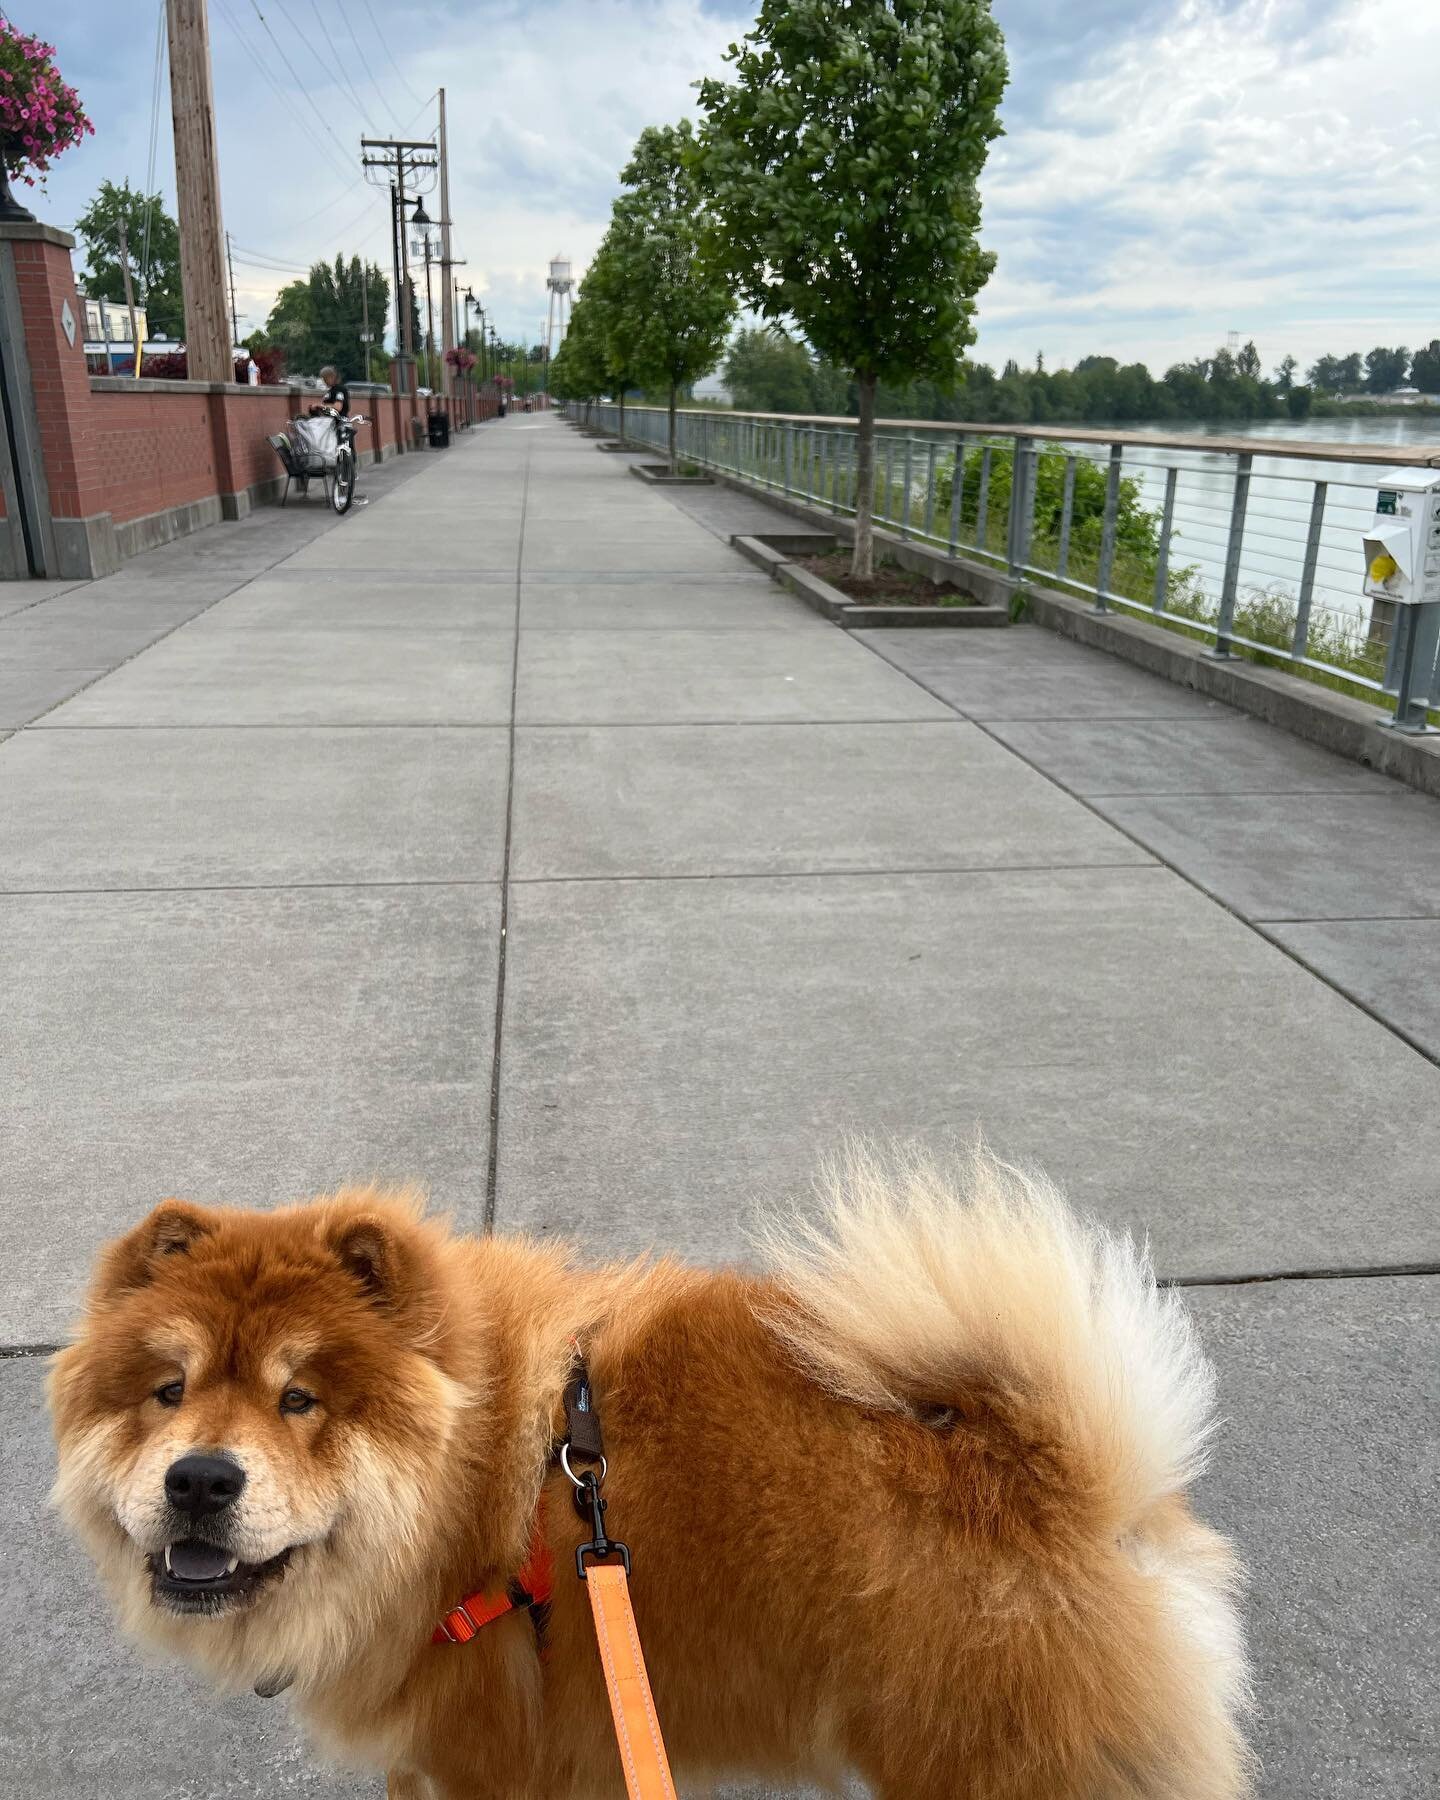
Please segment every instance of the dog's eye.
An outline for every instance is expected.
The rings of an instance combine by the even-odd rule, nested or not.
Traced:
[[[154,1392],[154,1396],[159,1403],[168,1407],[175,1407],[180,1404],[184,1393],[184,1380],[176,1380],[161,1386]]]
[[[316,1397],[297,1387],[292,1387],[285,1390],[280,1397],[280,1410],[285,1413],[300,1414],[306,1413],[316,1405]]]

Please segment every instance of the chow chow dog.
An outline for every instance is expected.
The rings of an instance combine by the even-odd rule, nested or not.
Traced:
[[[980,1151],[944,1167],[913,1153],[858,1150],[827,1172],[820,1205],[762,1229],[758,1270],[707,1271],[664,1260],[591,1267],[551,1242],[455,1236],[410,1193],[361,1188],[266,1213],[168,1201],[102,1254],[75,1342],[56,1356],[49,1389],[60,1455],[56,1502],[97,1562],[128,1632],[199,1667],[223,1688],[283,1688],[326,1753],[383,1771],[402,1800],[599,1800],[625,1792],[576,1548],[589,1537],[558,1461],[565,1387],[583,1353],[606,1441],[611,1530],[633,1550],[632,1596],[660,1717],[681,1789],[723,1778],[837,1785],[857,1774],[884,1800],[1233,1800],[1251,1786],[1241,1729],[1247,1681],[1229,1545],[1194,1516],[1184,1496],[1211,1429],[1212,1377],[1176,1295],[1157,1289],[1144,1253],[1070,1211],[1053,1187]],[[504,1592],[535,1553],[537,1532],[556,1569],[549,1607],[516,1605],[462,1643],[434,1640],[461,1597]]]

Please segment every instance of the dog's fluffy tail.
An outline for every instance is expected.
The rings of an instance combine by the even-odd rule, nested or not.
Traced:
[[[864,1406],[944,1419],[948,1408],[1004,1431],[1021,1460],[1050,1466],[1099,1531],[1122,1533],[1138,1525],[1157,1502],[1184,1487],[1201,1467],[1212,1422],[1213,1374],[1177,1297],[1156,1287],[1148,1254],[1129,1239],[1078,1217],[1048,1180],[1000,1161],[981,1146],[942,1163],[915,1149],[878,1149],[861,1143],[822,1171],[822,1214],[769,1225],[760,1243],[786,1301],[772,1312],[771,1323],[814,1376],[834,1393]]]

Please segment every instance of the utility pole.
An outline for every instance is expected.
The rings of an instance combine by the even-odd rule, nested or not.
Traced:
[[[367,385],[371,378],[371,340],[368,305],[368,267],[362,259],[361,264],[362,292],[362,340],[364,347],[364,377]]]
[[[236,305],[231,237],[228,231],[224,232],[229,279],[230,310],[232,333],[232,349],[239,346],[238,317]]]
[[[452,263],[452,252],[446,102],[446,92],[443,86],[438,89],[438,121],[442,286],[442,348],[446,353],[455,346],[455,321],[449,282]]]
[[[206,0],[166,0],[182,283],[189,378],[217,382],[234,381],[233,358],[227,339],[225,261]]]
[[[406,240],[407,214],[406,174],[436,170],[435,144],[428,140],[381,140],[361,137],[363,168],[383,170],[391,190],[395,283],[397,361],[399,372],[396,387],[398,393],[414,392],[410,374],[414,364],[411,312],[411,291]]]
[[[124,288],[129,317],[130,331],[133,353],[133,377],[138,379],[141,371],[142,353],[128,252],[127,226],[123,214],[118,221],[119,253]],[[103,299],[100,303],[103,314],[104,303]]]

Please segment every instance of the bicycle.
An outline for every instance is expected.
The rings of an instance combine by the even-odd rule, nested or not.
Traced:
[[[327,499],[337,515],[344,516],[354,501],[358,467],[355,439],[358,426],[371,422],[365,414],[335,415],[317,407],[309,415],[292,421],[289,434],[273,434],[267,439],[277,453],[286,472],[286,485],[281,505],[287,504],[291,485],[295,483],[302,497],[308,495],[309,482],[316,477],[323,479]]]

